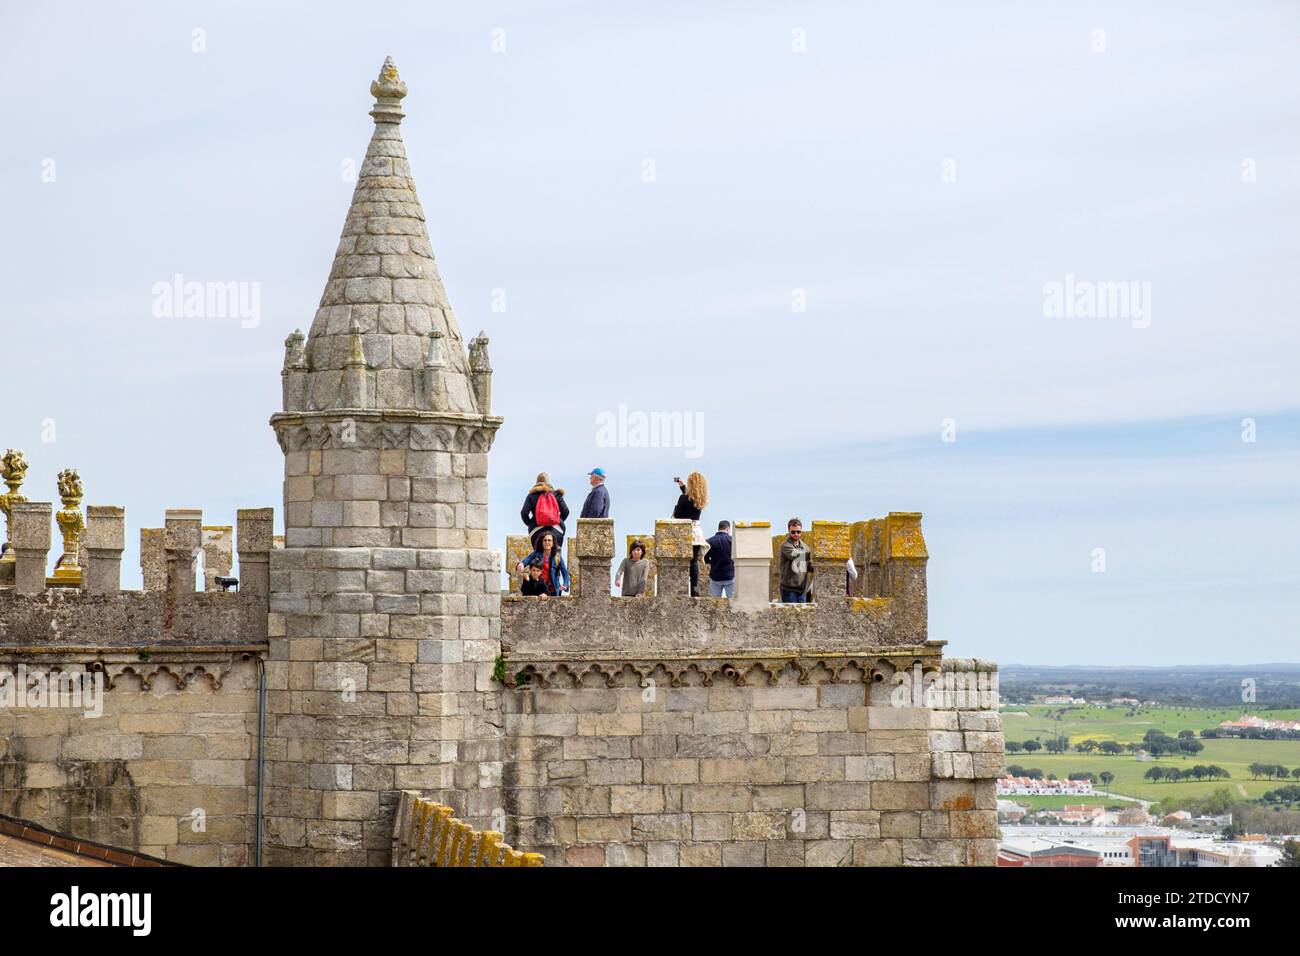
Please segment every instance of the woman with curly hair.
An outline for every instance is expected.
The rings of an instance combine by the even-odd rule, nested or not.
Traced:
[[[692,471],[684,483],[680,477],[675,477],[674,481],[679,487],[681,493],[672,513],[672,518],[692,520],[692,559],[690,563],[690,597],[698,597],[699,564],[706,542],[700,524],[700,516],[708,501],[708,492],[706,478],[699,471]]]

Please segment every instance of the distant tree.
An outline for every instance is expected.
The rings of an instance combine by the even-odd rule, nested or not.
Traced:
[[[1221,815],[1227,812],[1232,803],[1232,797],[1230,791],[1226,788],[1217,788],[1209,797],[1205,799],[1203,804],[1205,812],[1212,815]]]
[[[1098,741],[1091,739],[1086,739],[1075,744],[1075,750],[1085,754],[1093,752],[1098,746]]]
[[[1174,767],[1165,769],[1164,779],[1169,782],[1179,782],[1183,776],[1183,771],[1178,768]]]
[[[1114,779],[1114,774],[1109,771],[1102,771],[1100,774],[1100,780],[1103,786],[1108,788]]]
[[[1158,782],[1164,777],[1165,773],[1164,769],[1158,766],[1154,766],[1145,771],[1144,778],[1154,782]]]
[[[1176,752],[1178,748],[1178,742],[1161,731],[1152,729],[1144,735],[1143,742],[1145,749],[1155,757],[1170,753]]]
[[[1037,752],[1038,750],[1042,749],[1042,745],[1039,741],[1030,739],[1023,742],[1023,747],[1026,752],[1031,753]]]
[[[1300,781],[1300,767],[1292,768],[1291,775],[1292,777]]]
[[[1067,737],[1056,737],[1046,742],[1045,747],[1048,752],[1058,754],[1065,752],[1069,747],[1069,741]]]
[[[1251,775],[1252,779],[1257,779],[1267,773],[1269,766],[1262,763],[1256,762],[1249,765],[1248,770]]]
[[[1177,736],[1179,740],[1191,739],[1196,736],[1195,732],[1191,730],[1186,729],[1178,732]]]
[[[1180,738],[1178,745],[1179,749],[1185,755],[1194,755],[1204,750],[1204,745],[1198,740],[1192,737]]]
[[[1104,741],[1099,745],[1099,749],[1102,754],[1109,755],[1116,755],[1124,752],[1124,746],[1115,741]]]
[[[1290,839],[1284,842],[1282,849],[1282,854],[1278,864],[1280,866],[1293,868],[1300,867],[1300,842]]]
[[[1047,779],[1051,781],[1059,780],[1057,776],[1054,772],[1048,774]]]
[[[1023,749],[1023,744],[1018,741],[1009,740],[1005,742],[1006,753],[1020,753]]]

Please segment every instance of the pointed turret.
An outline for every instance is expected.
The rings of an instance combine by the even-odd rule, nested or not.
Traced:
[[[266,579],[274,625],[269,638],[265,857],[272,865],[388,865],[397,791],[414,788],[439,798],[474,826],[490,827],[504,803],[499,780],[504,757],[493,662],[500,653],[500,564],[488,544],[488,458],[501,418],[490,414],[486,335],[468,353],[437,272],[399,132],[405,87],[390,59],[373,85],[375,126],[325,292],[308,337],[293,333],[285,340],[284,409],[270,418],[284,456],[284,547],[270,551]]]
[[[401,410],[429,408],[421,402],[427,344],[434,329],[442,335],[447,355],[444,375],[445,411],[477,412],[463,340],[437,268],[400,132],[406,86],[389,57],[371,87],[375,127],[358,178],[333,265],[307,340],[306,353],[310,372],[304,410],[327,410],[347,407]],[[365,406],[350,405],[357,368],[353,356],[353,324],[358,328],[364,358]]]

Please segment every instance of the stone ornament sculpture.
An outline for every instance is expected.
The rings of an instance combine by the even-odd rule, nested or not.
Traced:
[[[305,337],[301,330],[295,329],[285,340],[285,351],[284,371],[300,369],[305,369],[307,365],[305,347]]]
[[[65,469],[57,475],[58,492],[63,508],[55,514],[55,518],[63,537],[63,553],[57,561],[53,575],[47,581],[47,586],[81,587],[83,578],[82,569],[78,561],[79,538],[86,526],[80,508],[84,493],[82,482],[75,469]]]
[[[27,501],[26,497],[19,493],[19,489],[26,476],[29,467],[22,450],[8,449],[0,461],[0,476],[9,489],[7,493],[0,495],[0,510],[4,513],[6,520],[6,542],[12,542],[12,525],[11,510],[13,505]],[[0,565],[12,566],[15,562],[15,555],[10,547],[0,558]],[[5,571],[0,568],[0,581],[4,581]],[[7,573],[12,577],[12,567]]]

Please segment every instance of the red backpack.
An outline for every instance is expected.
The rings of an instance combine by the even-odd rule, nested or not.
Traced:
[[[555,495],[549,492],[541,493],[536,502],[534,512],[535,521],[538,526],[559,526],[561,520],[559,507]]]

